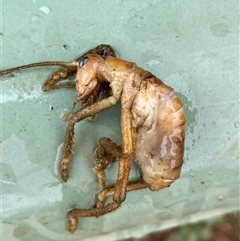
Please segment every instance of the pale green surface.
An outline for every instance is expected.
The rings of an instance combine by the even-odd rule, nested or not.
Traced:
[[[119,106],[99,114],[93,124],[84,121],[76,126],[75,153],[70,170],[70,177],[68,183],[62,183],[56,171],[57,150],[63,141],[66,125],[61,119],[75,98],[75,90],[58,90],[47,93],[41,92],[41,85],[53,70],[48,68],[35,69],[19,72],[13,77],[2,77],[2,146],[2,200],[3,240],[19,241],[76,240],[115,240],[130,236],[140,236],[150,231],[159,230],[238,209],[239,203],[239,129],[238,108],[239,94],[238,57],[238,0],[201,1],[193,0],[179,1],[119,1],[115,0],[101,1],[46,1],[2,0],[2,28],[1,43],[2,69],[33,62],[49,60],[71,60],[87,50],[101,43],[111,44],[121,58],[135,62],[140,66],[152,72],[177,91],[184,104],[188,123],[187,127],[185,161],[181,176],[170,188],[157,192],[146,190],[129,193],[126,200],[120,209],[103,217],[81,219],[78,230],[72,235],[65,230],[66,211],[74,207],[87,208],[91,206],[94,194],[98,190],[96,179],[91,170],[98,139],[103,136],[108,136],[119,143]],[[114,182],[118,169],[113,165],[108,171],[109,181]],[[132,176],[137,175],[137,169],[133,168]],[[69,46],[65,50],[63,44]]]

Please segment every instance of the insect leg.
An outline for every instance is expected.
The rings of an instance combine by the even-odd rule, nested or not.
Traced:
[[[103,206],[105,202],[108,197],[114,194],[115,190],[115,186],[111,187],[109,187],[102,190],[98,192],[97,197],[96,203],[95,206],[97,207],[101,207]],[[148,183],[147,185],[144,181],[137,181],[135,182],[129,182],[127,185],[127,189],[126,187],[127,192],[129,192],[135,190],[143,189],[148,187]]]
[[[75,86],[77,85],[73,82],[69,81],[70,82],[67,82],[63,84],[54,85],[52,88],[52,89],[56,89],[67,88],[68,89],[77,87]]]
[[[116,94],[100,101],[89,105],[87,105],[75,113],[71,118],[68,123],[68,127],[67,127],[65,136],[64,141],[63,151],[62,158],[60,165],[60,170],[61,176],[63,181],[67,181],[68,175],[68,165],[72,151],[74,133],[74,129],[75,123],[76,123],[86,118],[96,114],[116,104],[120,97],[121,91],[120,89]]]
[[[125,104],[127,106],[122,106],[121,111],[121,122],[122,142],[121,146],[122,150],[122,155],[119,160],[118,175],[117,179],[116,188],[113,197],[113,201],[120,204],[124,201],[126,197],[127,185],[131,168],[134,152],[134,145],[133,134],[134,136],[132,125],[132,115],[129,107]],[[128,102],[125,102],[122,98],[122,103],[127,103]]]
[[[73,67],[69,68],[64,68],[60,70],[54,72],[43,85],[42,88],[43,91],[48,91],[52,89],[67,88],[75,88],[76,86],[76,85],[70,82],[64,83],[66,84],[56,85],[56,84],[63,79],[64,79],[71,75],[76,74],[77,70],[77,67]]]
[[[105,170],[108,165],[117,161],[118,161],[118,159],[121,155],[121,147],[116,145],[117,144],[109,139],[109,138],[104,137],[100,139],[98,144],[98,148],[96,152],[96,158],[95,163],[92,169],[93,172],[97,174],[98,178],[99,184],[100,189],[104,189],[106,185],[106,179]]]
[[[83,209],[73,209],[69,211],[67,215],[68,219],[67,229],[71,232],[74,232],[76,229],[78,224],[78,220],[77,217],[97,217],[113,211],[117,209],[120,205],[119,203],[112,202],[110,203],[109,203],[105,206],[99,208]]]
[[[78,224],[78,220],[77,217],[97,217],[113,211],[117,209],[120,205],[120,203],[112,202],[104,206],[96,207],[89,209],[72,209],[72,210],[68,212],[68,223],[67,227],[70,232],[74,232],[76,229]],[[147,184],[141,181],[137,182],[133,182],[126,185],[126,191],[129,191],[142,189],[147,187]],[[105,201],[108,196],[113,195],[115,191],[115,187],[111,187],[113,188],[108,188],[103,190],[101,194],[99,194],[103,196],[102,200],[104,201],[97,203],[97,204],[101,205]]]

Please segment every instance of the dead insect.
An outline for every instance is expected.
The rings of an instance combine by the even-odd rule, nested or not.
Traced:
[[[168,187],[180,176],[181,167],[183,163],[185,132],[185,120],[183,106],[180,100],[172,88],[166,85],[159,79],[147,71],[140,68],[133,63],[114,57],[114,53],[111,47],[107,45],[101,45],[96,48],[91,50],[75,61],[71,62],[45,62],[32,64],[0,72],[3,75],[24,68],[48,65],[60,65],[66,69],[55,72],[43,86],[44,91],[51,89],[65,87],[73,87],[73,85],[56,85],[57,82],[68,75],[77,72],[76,77],[76,88],[79,95],[73,104],[71,112],[77,102],[81,102],[84,106],[72,115],[69,121],[65,136],[60,171],[62,180],[67,182],[68,176],[68,166],[72,152],[74,132],[74,127],[76,123],[86,118],[90,118],[94,115],[114,105],[120,100],[121,102],[121,127],[122,139],[121,146],[118,146],[108,138],[102,137],[98,144],[95,164],[92,171],[97,174],[100,188],[95,206],[89,209],[74,209],[68,212],[68,231],[73,232],[76,230],[78,222],[77,217],[97,217],[116,210],[126,198],[126,193],[133,190],[149,188],[153,191]],[[116,185],[112,187],[106,187],[105,168],[111,163],[119,161],[118,175]],[[133,159],[140,165],[142,176],[142,180],[135,182],[129,182],[129,175],[131,166]],[[112,94],[107,98],[97,101],[97,98],[100,94],[105,83],[111,88]],[[105,205],[106,198],[113,195],[113,201]]]

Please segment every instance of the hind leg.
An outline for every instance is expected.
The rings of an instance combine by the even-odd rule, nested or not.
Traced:
[[[99,140],[98,147],[96,154],[96,159],[95,164],[92,169],[94,173],[96,173],[98,177],[99,184],[100,190],[97,195],[96,204],[95,202],[95,207],[102,207],[105,203],[105,202],[108,197],[113,195],[115,191],[115,186],[110,187],[106,187],[106,179],[105,170],[109,164],[113,163],[117,161],[118,161],[121,156],[121,147],[116,145],[117,144],[109,139],[109,138],[104,137]],[[127,192],[135,190],[142,189],[148,187],[148,185],[143,181],[137,181],[135,182],[129,182],[127,185]]]
[[[96,202],[94,207],[98,207],[97,208],[104,206],[105,203],[108,197],[113,195],[115,191],[115,186],[111,186],[113,187],[108,187],[103,189],[98,192]],[[129,182],[127,185],[126,191],[128,192],[136,190],[145,189],[143,188],[148,188],[148,184],[141,180],[142,181]]]

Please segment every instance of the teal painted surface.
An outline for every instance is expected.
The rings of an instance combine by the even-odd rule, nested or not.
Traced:
[[[71,0],[59,2],[55,1],[13,1],[1,0],[2,23],[1,32],[1,70],[23,64],[48,60],[72,60],[87,50],[101,43],[112,44],[120,57],[133,62],[150,71],[176,90],[184,104],[187,120],[187,131],[185,160],[181,177],[169,188],[156,192],[145,190],[130,193],[120,209],[102,217],[81,219],[78,230],[72,235],[65,230],[67,210],[74,207],[88,208],[92,205],[94,196],[98,189],[96,179],[91,170],[98,139],[105,135],[120,143],[119,116],[119,105],[98,115],[93,123],[83,121],[76,125],[75,153],[70,169],[70,177],[68,183],[62,183],[57,172],[57,163],[67,124],[60,119],[71,105],[76,96],[75,90],[57,90],[47,93],[41,92],[41,86],[52,71],[50,68],[33,69],[19,72],[11,76],[1,78],[2,128],[1,151],[2,177],[2,206],[3,240],[23,241],[36,240],[94,240],[114,240],[132,236],[140,236],[145,233],[203,219],[215,215],[239,209],[239,82],[238,65],[239,57],[238,12],[238,1],[233,0],[205,1],[109,1],[75,1]],[[114,183],[118,168],[113,165],[107,171],[109,183]],[[131,174],[132,178],[138,175],[138,168],[134,166]]]

